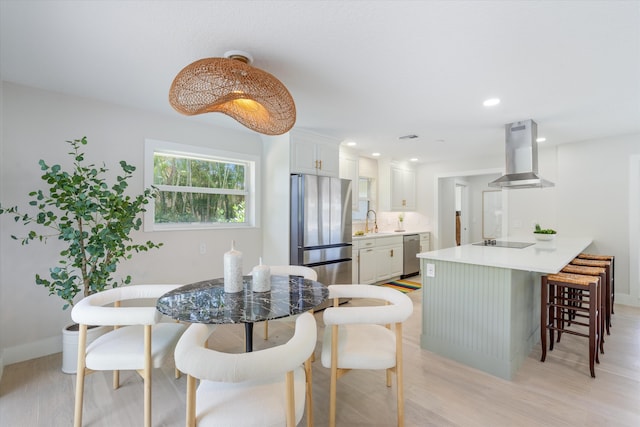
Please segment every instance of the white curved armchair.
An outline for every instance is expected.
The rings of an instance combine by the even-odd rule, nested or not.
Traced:
[[[336,397],[337,379],[352,369],[387,370],[387,386],[391,386],[391,373],[395,372],[397,380],[397,419],[398,426],[404,425],[403,369],[402,364],[402,324],[413,312],[413,303],[408,296],[394,289],[370,285],[331,285],[329,297],[334,299],[334,306],[325,309],[323,316],[325,326],[321,360],[324,367],[331,369],[329,426],[335,426],[336,410]],[[366,298],[386,301],[387,305],[364,306],[338,306],[339,298]],[[395,323],[395,328],[383,326]]]
[[[186,425],[190,427],[199,426],[232,426],[236,427],[253,426],[257,427],[272,426],[295,426],[302,418],[306,399],[307,407],[307,424],[312,426],[311,409],[311,384],[305,381],[305,371],[310,368],[309,357],[315,348],[317,332],[315,319],[311,313],[304,313],[297,318],[294,336],[286,344],[262,350],[238,354],[228,354],[206,348],[206,341],[217,326],[204,324],[192,324],[182,336],[175,349],[176,368],[187,374],[187,404]],[[201,379],[200,384],[196,391],[196,379]]]
[[[310,267],[295,265],[276,265],[274,266],[270,266],[270,274],[273,275],[287,276],[290,275],[301,276],[307,279],[315,281],[317,280],[317,272]],[[267,340],[268,338],[268,321],[264,321],[264,339]],[[288,321],[293,323],[295,316],[276,320],[281,320]]]
[[[182,285],[130,285],[111,289],[88,296],[77,303],[71,313],[73,321],[80,325],[74,420],[74,427],[82,426],[82,414],[85,376],[95,371],[114,370],[114,390],[119,387],[119,370],[137,370],[144,379],[144,426],[151,427],[151,369],[160,367],[172,352],[186,325],[175,323],[158,323],[162,315],[153,307],[121,307],[119,302],[127,300],[154,299]],[[102,325],[115,326],[113,330],[98,338],[87,346],[86,341],[87,325]]]

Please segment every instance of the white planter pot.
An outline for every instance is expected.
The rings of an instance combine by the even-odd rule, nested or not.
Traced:
[[[555,239],[556,234],[550,234],[534,233],[534,236],[536,240],[541,241],[550,241]]]
[[[76,330],[71,330],[76,325],[69,325],[62,330],[62,372],[68,374],[75,374],[77,370],[78,334],[80,333]],[[112,329],[112,327],[106,326],[90,326],[87,331],[87,345],[100,336]]]

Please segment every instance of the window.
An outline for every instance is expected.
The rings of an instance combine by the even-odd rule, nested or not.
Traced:
[[[375,199],[373,189],[373,179],[364,177],[360,177],[358,183],[358,210],[352,212],[352,219],[355,221],[365,221],[369,209],[375,209]]]
[[[184,229],[247,227],[256,225],[256,206],[255,179],[258,159],[254,156],[244,154],[223,152],[215,150],[154,140],[145,140],[145,188],[152,186],[158,191],[154,202],[150,204],[145,215],[145,231]]]

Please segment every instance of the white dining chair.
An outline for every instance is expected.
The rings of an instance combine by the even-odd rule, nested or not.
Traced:
[[[387,386],[391,387],[391,374],[395,372],[397,391],[397,426],[404,426],[403,368],[402,361],[402,324],[413,312],[413,304],[410,298],[401,292],[387,287],[368,285],[329,285],[329,296],[334,302],[334,306],[324,309],[323,318],[325,324],[321,360],[323,366],[331,369],[330,384],[329,426],[334,427],[336,422],[337,379],[353,369],[376,370],[387,370]],[[359,306],[339,306],[339,298],[349,298],[353,300],[360,298],[384,301],[386,305],[371,301],[375,305]]]
[[[160,322],[162,315],[156,310],[155,305],[133,306],[156,298],[182,285],[147,284],[124,286],[106,290],[89,296],[76,303],[71,314],[73,321],[79,324],[78,357],[74,419],[74,427],[82,426],[82,418],[85,376],[95,371],[114,370],[113,383],[114,390],[119,387],[119,370],[135,370],[142,376],[144,383],[144,427],[151,427],[151,370],[162,366],[171,355],[179,338],[186,329],[186,325],[174,322]],[[101,336],[87,346],[86,342],[87,325],[103,325],[114,326],[113,330]],[[129,301],[126,306],[120,306],[122,301]]]
[[[318,276],[316,271],[309,267],[296,265],[276,265],[272,266],[269,266],[271,275],[287,276],[288,275],[300,276],[310,280],[316,281]],[[273,319],[276,321],[282,321],[287,322],[293,325],[295,321],[296,316],[293,316],[280,319]],[[269,328],[269,321],[264,321],[264,339],[267,340],[269,335],[268,326]]]
[[[315,348],[317,336],[316,322],[312,314],[307,312],[297,317],[294,336],[282,345],[251,352],[235,354],[223,353],[207,347],[206,342],[217,326],[206,324],[192,324],[182,336],[175,349],[175,359],[177,368],[187,375],[187,400],[186,427],[224,426],[243,427],[286,426],[291,427],[296,426],[303,416],[306,401],[308,427],[312,425],[312,404],[310,366],[309,358]],[[197,378],[201,382],[196,390]]]

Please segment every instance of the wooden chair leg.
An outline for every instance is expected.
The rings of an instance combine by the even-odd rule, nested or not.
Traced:
[[[403,381],[403,356],[402,347],[403,349],[402,340],[402,323],[396,323],[396,372],[397,394],[397,423],[398,427],[404,427],[404,404]]]
[[[114,390],[118,389],[119,387],[119,370],[114,370],[113,373],[112,386]]]
[[[294,390],[294,375],[293,371],[286,372],[286,382],[285,380],[286,387],[286,409],[287,407],[286,416],[286,423],[287,427],[295,427],[295,413]]]
[[[268,340],[269,333],[268,328],[268,320],[264,322],[264,340]]]
[[[546,358],[547,344],[547,329],[548,319],[547,319],[549,307],[548,302],[548,285],[546,276],[542,276],[541,281],[541,300],[540,323],[541,354],[541,362],[544,362]]]
[[[152,396],[151,393],[152,389],[151,378],[151,343],[152,329],[151,325],[144,325],[144,344],[145,348],[144,375],[144,423],[145,427],[151,427],[151,400]]]
[[[304,365],[306,380],[306,399],[307,421],[307,427],[313,427],[313,404],[312,381],[312,372],[311,361],[312,363],[311,357],[306,360]]]
[[[186,411],[186,427],[195,427],[195,422],[196,421],[195,410],[196,378],[191,376],[192,375],[187,375],[187,388]]]
[[[86,369],[86,345],[87,325],[80,324],[79,327],[78,348],[77,361],[75,401],[74,414],[74,427],[82,427],[82,422],[83,398],[85,371]]]
[[[329,420],[329,427],[335,427],[336,423],[336,401],[338,365],[338,325],[332,325],[331,361],[330,395]]]
[[[589,361],[591,377],[595,377],[595,372],[594,365],[597,354],[596,331],[598,323],[597,315],[598,303],[598,291],[599,291],[597,282],[590,285],[589,317]]]

